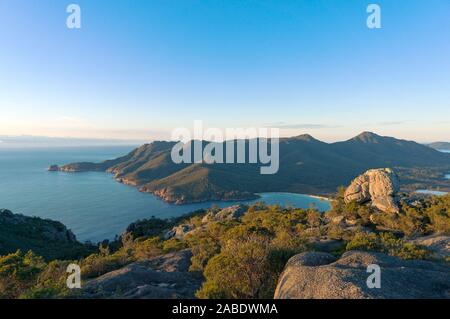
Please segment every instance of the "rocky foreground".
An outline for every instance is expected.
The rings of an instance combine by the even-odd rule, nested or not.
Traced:
[[[133,263],[122,268],[108,273],[88,282],[83,289],[83,296],[86,298],[115,298],[138,299],[191,299],[195,297],[195,293],[200,287],[202,282],[202,278],[200,274],[193,272],[189,272],[190,261],[192,254],[189,249],[180,251],[148,259],[149,260]]]
[[[448,265],[426,261],[411,260],[403,260],[399,258],[373,252],[350,251],[337,258],[332,254],[320,252],[308,252],[294,256],[288,262],[280,278],[276,289],[274,298],[279,299],[395,299],[399,298],[404,299],[411,298],[415,299],[428,298],[450,298],[450,269]],[[371,274],[367,272],[368,266],[375,264],[380,266],[380,288],[369,288],[367,284],[367,278]]]
[[[76,242],[72,234],[61,223],[15,215],[6,210],[0,213],[0,244],[9,247],[5,256],[0,256],[0,298],[208,298],[212,299],[291,298],[450,298],[450,196],[417,198],[396,193],[396,174],[390,169],[375,169],[358,176],[350,186],[336,194],[329,212],[321,213],[314,209],[302,209],[268,206],[262,203],[201,210],[177,218],[165,220],[154,218],[134,222],[117,240],[103,242],[86,257],[86,247]],[[80,265],[82,277],[82,290],[68,290],[65,284],[67,276],[66,267],[75,260]],[[380,269],[380,287],[371,287],[366,284],[370,274],[368,267],[375,265]],[[16,247],[26,251],[30,248],[34,253],[13,252]],[[48,252],[58,252],[58,256],[50,256]]]

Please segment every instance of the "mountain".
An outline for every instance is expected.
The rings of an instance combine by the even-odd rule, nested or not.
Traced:
[[[435,142],[433,143],[427,145],[433,149],[442,150],[450,151],[450,142]]]
[[[417,169],[433,168],[443,173],[446,169],[450,169],[450,154],[445,154],[415,142],[380,136],[370,132],[365,132],[347,141],[332,143],[326,143],[318,140],[309,135],[303,135],[279,140],[280,153],[279,170],[275,175],[260,175],[260,164],[226,164],[188,163],[176,164],[171,160],[171,150],[176,142],[155,142],[141,146],[123,157],[99,163],[75,163],[57,168],[61,171],[71,172],[88,171],[106,171],[114,174],[116,179],[120,182],[138,187],[141,191],[153,193],[167,201],[180,204],[210,200],[230,200],[254,198],[258,192],[275,192],[280,191],[313,194],[329,194],[334,192],[338,186],[347,184],[356,176],[371,168],[390,167],[400,167],[402,173]],[[416,180],[409,178],[407,183],[414,184]],[[188,149],[193,147],[192,141],[186,145]],[[247,151],[250,140],[245,140]],[[208,143],[202,141],[202,149]],[[217,144],[223,147],[223,143]]]

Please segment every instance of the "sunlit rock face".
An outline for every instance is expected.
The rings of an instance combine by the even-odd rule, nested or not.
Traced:
[[[399,183],[398,178],[392,169],[386,168],[380,169],[372,169],[367,171],[363,174],[354,179],[345,192],[344,199],[346,203],[354,201],[361,204],[361,203],[370,202],[372,206],[384,212],[398,213],[399,209],[395,196],[399,189]]]
[[[403,260],[399,258],[376,252],[348,251],[338,259],[332,254],[320,252],[308,252],[293,256],[288,262],[278,281],[274,299],[386,299],[449,298],[450,286],[450,268],[442,263],[418,260]],[[379,279],[380,289],[370,288],[368,284],[369,274],[367,270],[370,265],[378,265],[381,270]]]

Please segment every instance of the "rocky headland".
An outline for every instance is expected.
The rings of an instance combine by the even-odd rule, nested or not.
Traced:
[[[18,214],[15,214],[8,210],[4,209],[0,209],[0,255],[5,255],[19,250],[26,251],[31,250],[48,259],[77,257],[81,255],[85,255],[89,253],[93,250],[90,246],[79,243],[76,239],[75,235],[60,222],[36,217],[30,217]]]

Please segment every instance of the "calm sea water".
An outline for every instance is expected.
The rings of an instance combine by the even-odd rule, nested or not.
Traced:
[[[105,239],[112,239],[115,235],[123,232],[127,225],[139,219],[148,218],[152,216],[163,218],[179,216],[201,208],[210,208],[213,204],[223,207],[235,204],[235,202],[212,202],[177,206],[166,203],[152,195],[138,192],[136,188],[117,183],[110,174],[98,172],[75,173],[47,172],[47,167],[52,164],[63,164],[82,161],[100,161],[117,157],[125,154],[134,148],[133,146],[112,147],[55,148],[47,149],[0,149],[0,208],[5,208],[14,212],[30,216],[36,216],[60,221],[73,231],[79,240],[83,241],[90,240],[95,242]],[[328,202],[305,195],[285,193],[263,193],[260,200],[270,204],[288,205],[294,207],[307,208],[314,204],[318,209],[325,211],[330,207]]]
[[[416,190],[416,193],[423,194],[433,195],[442,196],[447,194],[447,192],[438,191],[432,190],[428,190],[422,189],[420,190]]]

